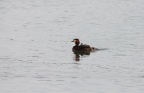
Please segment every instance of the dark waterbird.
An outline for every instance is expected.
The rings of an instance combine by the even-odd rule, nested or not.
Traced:
[[[72,42],[76,43],[75,44],[75,46],[73,46],[72,51],[74,52],[75,56],[75,60],[78,61],[80,60],[80,56],[81,56],[88,55],[86,56],[90,55],[90,52],[95,52],[96,50],[100,50],[99,49],[94,47],[90,47],[90,45],[84,44],[81,43],[80,45],[80,40],[76,38],[75,40],[74,38]]]
[[[80,40],[76,38],[77,39],[72,40],[74,41],[71,41],[75,43],[75,47],[74,45],[72,49],[74,51],[87,52],[93,52],[97,50],[98,50],[98,49],[94,47],[90,47],[90,45],[84,44],[81,43],[80,45]]]

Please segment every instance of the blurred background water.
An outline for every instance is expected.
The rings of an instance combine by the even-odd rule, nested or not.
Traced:
[[[0,0],[0,92],[3,93],[81,93],[143,93],[144,89],[144,42],[144,1],[142,0],[72,0]],[[105,50],[97,51],[88,55],[80,56],[79,61],[76,61],[75,55],[72,51],[72,48],[75,44],[71,42],[74,38],[79,38],[82,43],[90,45],[100,49],[107,49]]]

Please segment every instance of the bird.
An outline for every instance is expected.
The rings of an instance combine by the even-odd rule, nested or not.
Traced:
[[[98,48],[92,47],[89,45],[81,43],[80,45],[80,40],[78,38],[74,38],[76,39],[73,39],[73,41],[70,41],[75,43],[75,47],[74,45],[72,49],[74,51],[87,52],[93,52],[99,49],[96,49]]]

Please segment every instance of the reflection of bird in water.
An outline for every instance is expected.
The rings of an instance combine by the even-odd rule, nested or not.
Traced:
[[[73,58],[77,61],[80,61],[80,57],[85,56],[85,55],[88,56],[90,55],[90,52],[82,51],[73,51],[75,55],[75,58]]]
[[[75,55],[75,60],[78,61],[79,61],[80,56],[89,55],[90,55],[90,52],[95,52],[97,49],[98,51],[98,49],[94,47],[90,47],[89,45],[84,44],[80,44],[80,40],[79,39],[75,39],[71,42],[75,42],[75,47],[74,45],[72,49]]]

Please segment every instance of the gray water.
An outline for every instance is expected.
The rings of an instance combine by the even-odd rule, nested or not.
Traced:
[[[143,93],[144,89],[144,30],[144,0],[0,0],[0,93]],[[100,51],[93,52],[88,55],[79,56],[78,60],[72,50],[74,43],[70,42],[75,38],[79,38],[82,43],[91,45],[92,46],[101,49]]]

